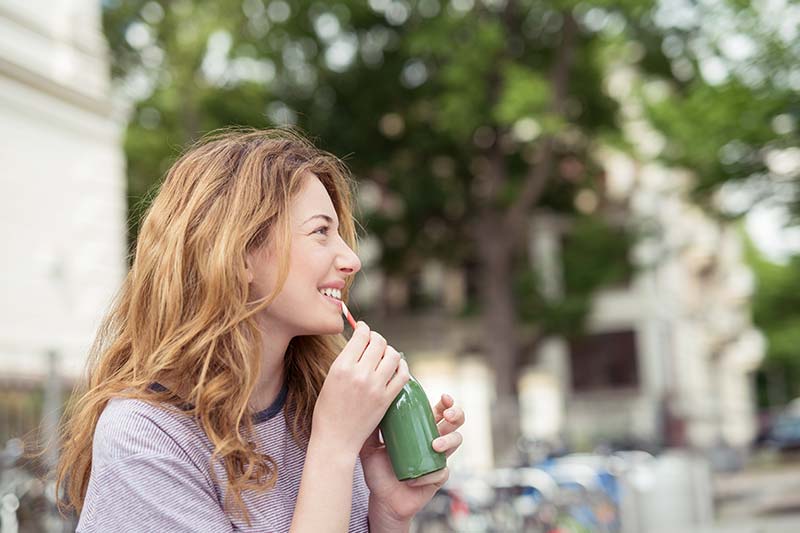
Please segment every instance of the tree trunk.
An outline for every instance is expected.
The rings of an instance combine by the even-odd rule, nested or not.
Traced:
[[[495,374],[496,401],[492,407],[492,425],[495,461],[499,465],[511,465],[517,460],[516,443],[520,434],[519,410],[517,396],[517,364],[518,342],[515,329],[517,323],[512,286],[514,244],[502,222],[502,215],[488,208],[481,214],[476,228],[480,270],[480,296],[483,303],[483,321],[487,354]]]
[[[514,466],[520,457],[516,446],[521,433],[517,385],[521,346],[517,334],[517,320],[513,290],[513,271],[515,252],[525,236],[530,211],[540,200],[552,171],[554,156],[554,139],[548,136],[539,141],[536,162],[526,176],[524,184],[514,204],[505,212],[501,211],[496,200],[506,184],[508,177],[507,159],[497,143],[488,152],[489,167],[487,175],[479,177],[488,181],[488,187],[484,189],[485,198],[476,198],[477,212],[474,229],[480,269],[479,283],[485,333],[485,351],[495,374],[496,399],[491,412],[495,463],[499,466]],[[565,12],[562,39],[551,69],[550,78],[552,89],[551,113],[563,115],[568,89],[570,71],[573,62],[577,25],[570,12]],[[508,31],[512,33],[516,3],[509,2],[505,19]],[[492,77],[490,96],[493,105],[501,91],[500,77]]]

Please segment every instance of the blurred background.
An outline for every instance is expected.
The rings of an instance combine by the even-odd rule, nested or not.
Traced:
[[[654,532],[796,532],[800,524],[800,375],[800,4],[794,0],[388,0],[321,2],[273,0],[0,0],[0,218],[4,270],[0,288],[0,532],[74,531],[75,520],[57,516],[47,470],[58,459],[55,450],[32,462],[23,458],[25,436],[51,443],[64,403],[80,379],[94,331],[126,273],[140,218],[165,172],[186,144],[217,127],[295,125],[348,164],[357,180],[363,268],[354,287],[351,309],[408,354],[412,370],[432,398],[448,391],[467,412],[463,447],[450,460],[451,480],[414,522],[415,531]]]

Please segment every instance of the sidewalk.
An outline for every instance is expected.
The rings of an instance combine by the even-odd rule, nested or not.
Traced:
[[[658,533],[796,533],[800,532],[800,514],[786,516],[757,518],[741,521],[730,521],[720,522],[712,526],[695,528],[681,532],[671,531],[658,531]]]
[[[714,481],[714,496],[718,516],[721,520],[744,519],[751,517],[764,516],[790,515],[800,513],[800,463],[790,463],[756,469],[752,468],[734,474],[718,474]]]
[[[717,522],[713,528],[699,528],[691,533],[800,533],[800,462],[790,462],[762,467],[752,467],[737,473],[716,475],[714,481],[715,502]]]
[[[740,472],[724,474],[715,474],[713,480],[714,504],[716,520],[713,525],[684,528],[677,532],[674,528],[652,529],[653,533],[800,533],[800,461],[795,460],[786,462],[771,461],[751,466]]]

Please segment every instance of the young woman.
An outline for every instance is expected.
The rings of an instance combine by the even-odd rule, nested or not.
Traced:
[[[448,478],[446,469],[409,482],[397,482],[376,428],[385,411],[408,379],[408,367],[386,340],[362,323],[345,343],[339,297],[344,301],[360,262],[353,250],[356,238],[350,198],[350,179],[343,164],[290,131],[235,130],[214,134],[196,144],[173,165],[142,223],[132,267],[92,349],[87,390],[68,411],[57,480],[65,495],[62,503],[80,512],[79,533],[141,531],[177,532],[288,531],[296,532],[407,531],[411,520]],[[435,450],[450,454],[460,446],[464,413],[445,394],[434,408],[441,436],[432,443]]]

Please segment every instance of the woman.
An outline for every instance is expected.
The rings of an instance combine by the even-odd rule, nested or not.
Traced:
[[[197,143],[173,165],[142,223],[133,264],[118,297],[100,331],[90,361],[88,391],[69,409],[57,479],[66,496],[62,503],[80,512],[79,532],[121,531],[220,532],[243,531],[408,531],[410,521],[448,478],[446,469],[409,482],[397,482],[376,428],[384,413],[408,379],[408,367],[386,340],[362,323],[345,344],[339,298],[345,300],[354,274],[359,271],[347,169],[335,158],[288,131],[239,131],[217,133]],[[434,449],[450,455],[460,444],[463,413],[446,394],[434,408],[441,436],[433,442]]]

